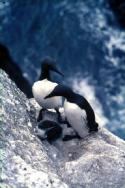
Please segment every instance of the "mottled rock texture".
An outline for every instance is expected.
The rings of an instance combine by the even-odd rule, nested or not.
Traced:
[[[92,88],[90,95],[92,92],[91,100],[97,101],[94,106],[109,122],[102,120],[103,124],[107,124],[111,131],[125,140],[125,110],[124,106],[125,102],[125,92],[124,88],[125,84],[125,34],[124,29],[120,29],[118,22],[125,28],[125,5],[124,0],[0,0],[0,42],[4,43],[8,48],[13,59],[21,68],[24,74],[23,75],[32,83],[38,79],[40,73],[41,61],[45,56],[49,56],[55,59],[63,72],[65,73],[65,77],[63,79],[64,83],[71,85],[81,94],[85,94],[86,90],[84,84],[85,83]],[[60,76],[56,79],[61,81]],[[109,6],[110,2],[111,9]],[[114,12],[116,16],[112,13]]]
[[[100,128],[98,133],[89,136],[84,139],[78,140],[76,139],[62,143],[61,139],[50,145],[47,141],[40,141],[34,133],[34,128],[36,125],[36,106],[32,101],[32,104],[8,77],[4,72],[0,70],[0,162],[0,187],[3,188],[7,187],[12,188],[125,188],[125,142],[112,134],[104,128]]]

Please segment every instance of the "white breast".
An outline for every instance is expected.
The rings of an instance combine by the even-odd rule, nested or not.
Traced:
[[[64,105],[64,109],[67,120],[74,129],[78,134],[79,136],[83,138],[89,134],[89,132],[87,126],[87,119],[86,112],[80,108],[80,107],[73,103],[71,103],[66,100],[65,99]]]
[[[32,89],[33,95],[36,101],[37,101],[39,105],[46,109],[58,108],[58,107],[62,106],[62,97],[53,97],[48,99],[44,99],[45,97],[51,93],[58,84],[47,80],[48,79],[43,79],[45,80],[35,82],[32,87]]]

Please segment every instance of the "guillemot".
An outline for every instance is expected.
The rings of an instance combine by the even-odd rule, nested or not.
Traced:
[[[83,138],[89,134],[89,133],[94,131],[98,131],[98,123],[96,123],[95,119],[95,115],[94,111],[88,101],[82,96],[72,91],[73,90],[68,87],[63,85],[59,85],[54,88],[54,89],[49,95],[45,97],[46,99],[49,98],[56,96],[62,96],[65,98],[66,98],[64,102],[64,109],[67,120],[81,138]]]
[[[63,75],[58,69],[56,65],[54,60],[48,57],[44,59],[41,64],[41,73],[38,81],[37,81],[33,84],[32,89],[33,95],[38,104],[42,107],[42,110],[51,109],[55,109],[58,114],[59,114],[59,110],[58,110],[62,105],[62,98],[61,96],[55,97],[50,98],[52,99],[45,99],[45,97],[51,93],[58,84],[57,83],[52,81],[50,75],[50,71],[53,71],[63,76]]]
[[[40,122],[37,126],[35,130],[35,134],[41,139],[39,140],[46,140],[50,143],[51,143],[56,140],[60,138],[62,134],[62,129],[61,127],[57,122],[49,120],[45,120],[45,121]]]

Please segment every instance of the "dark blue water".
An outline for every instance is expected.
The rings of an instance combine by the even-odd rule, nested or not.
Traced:
[[[4,0],[0,2],[0,41],[5,43],[9,48],[12,55],[32,84],[38,77],[40,64],[42,58],[48,55],[56,59],[65,74],[65,82],[70,85],[70,84],[79,92],[85,95],[92,104],[101,120],[100,119],[100,124],[105,124],[113,132],[120,137],[125,139],[125,61],[125,30],[119,25],[118,20],[113,13],[112,10],[107,1],[99,0],[71,0],[73,1],[63,0],[59,1],[55,0],[35,0],[37,1],[29,0]]]

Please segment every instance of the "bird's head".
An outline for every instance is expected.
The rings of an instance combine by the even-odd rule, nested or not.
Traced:
[[[42,71],[50,71],[48,70],[53,71],[61,75],[62,76],[64,76],[62,72],[57,68],[56,61],[53,59],[49,57],[47,57],[42,61],[41,65]]]

